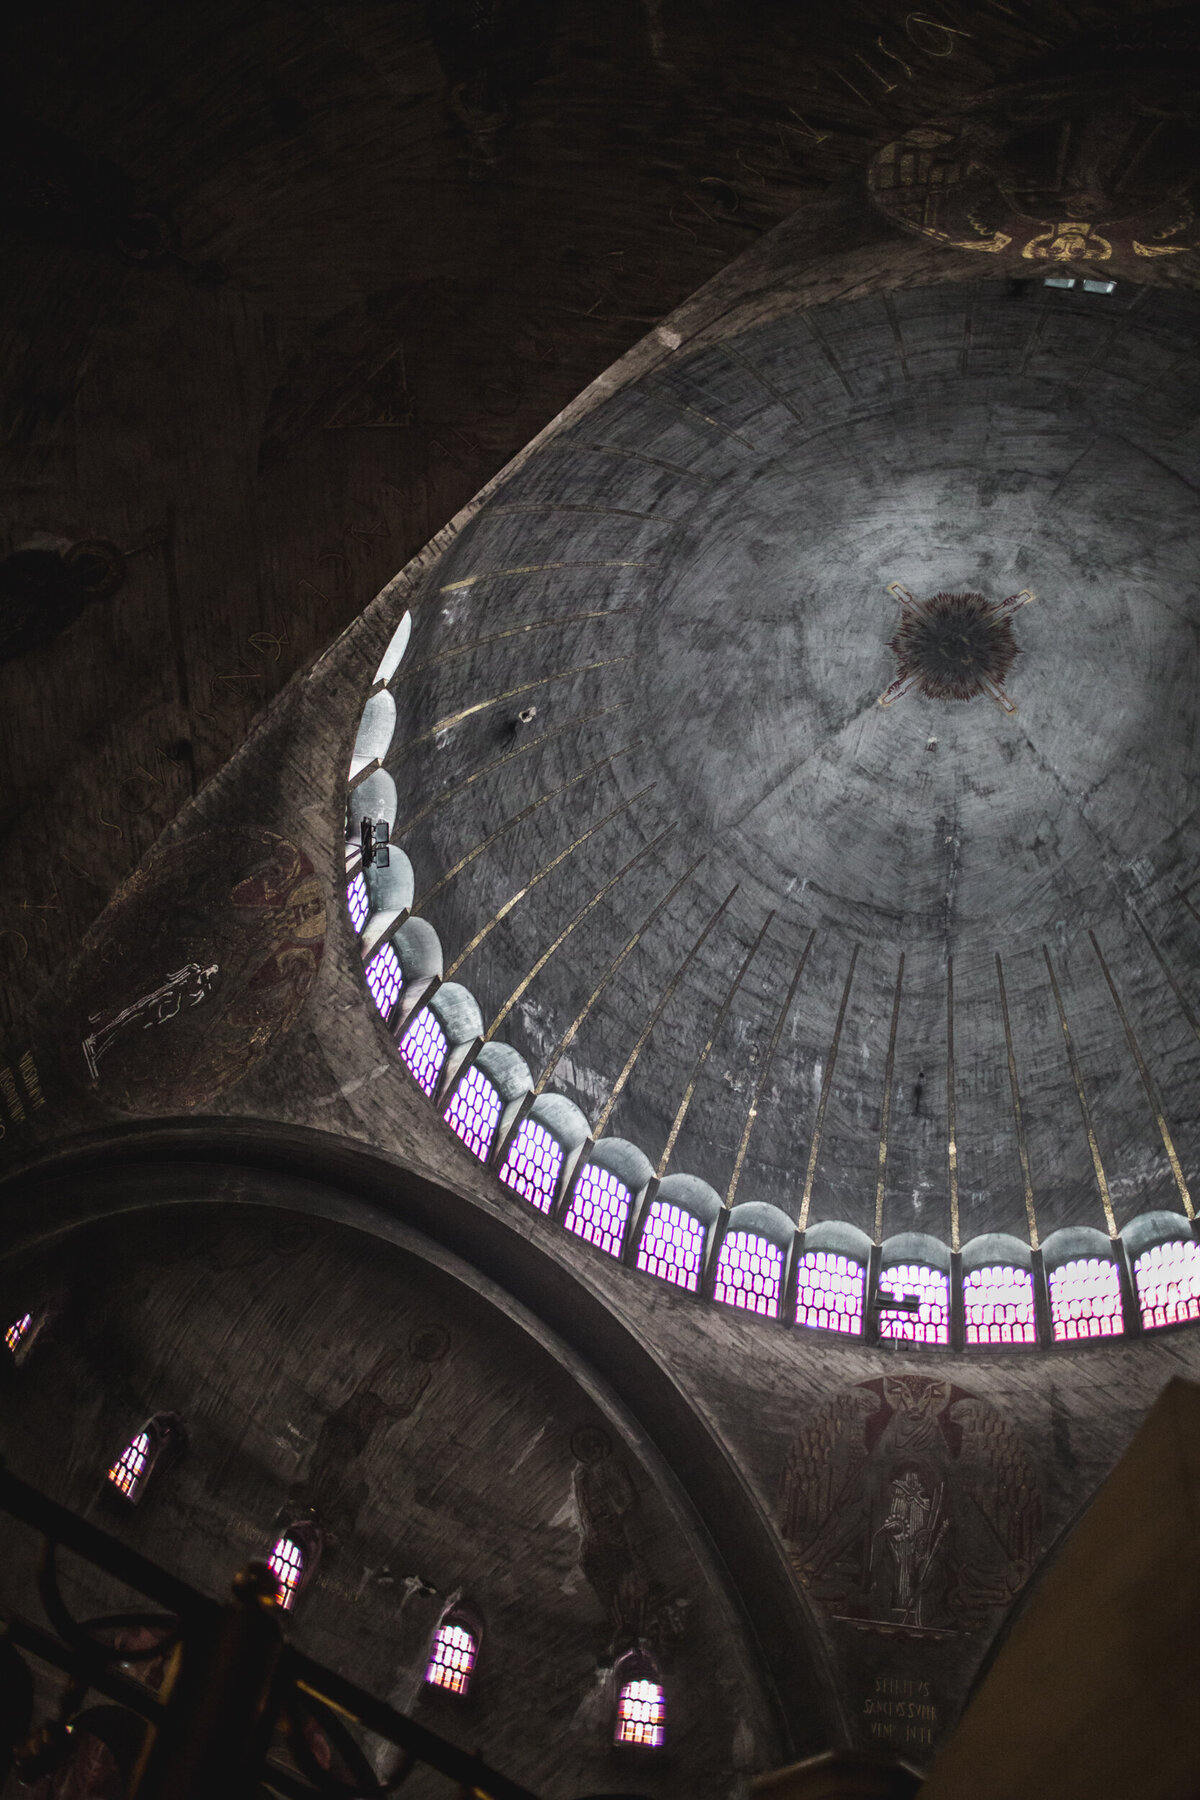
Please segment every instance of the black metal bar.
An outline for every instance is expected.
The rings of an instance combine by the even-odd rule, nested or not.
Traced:
[[[9,1615],[5,1621],[8,1636],[17,1647],[52,1667],[71,1675],[79,1673],[77,1656],[71,1648],[20,1615]],[[149,1689],[119,1671],[106,1669],[96,1673],[88,1672],[86,1676],[89,1687],[133,1711],[151,1723],[158,1723],[165,1710],[163,1701]]]

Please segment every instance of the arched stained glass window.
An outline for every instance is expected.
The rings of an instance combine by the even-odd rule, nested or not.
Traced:
[[[501,1097],[496,1088],[479,1067],[472,1066],[457,1085],[443,1116],[451,1127],[473,1153],[482,1161],[486,1161],[490,1153],[503,1108]]]
[[[6,1346],[12,1355],[16,1357],[25,1339],[31,1330],[33,1322],[32,1314],[27,1312],[11,1324],[5,1332],[4,1339]]]
[[[967,1344],[1031,1344],[1036,1342],[1036,1320],[1032,1271],[1014,1266],[994,1265],[973,1269],[964,1276],[963,1285],[965,1338]]]
[[[836,1331],[851,1335],[861,1335],[863,1327],[866,1267],[853,1258],[830,1251],[807,1251],[799,1260],[797,1271],[797,1323],[809,1327]]]
[[[130,1440],[108,1472],[108,1479],[118,1493],[131,1502],[136,1501],[139,1497],[151,1458],[151,1439],[147,1430],[143,1429]]]
[[[664,1744],[666,1711],[664,1691],[660,1681],[642,1674],[622,1681],[618,1695],[614,1741],[618,1745],[657,1748]]]
[[[703,1261],[706,1230],[703,1222],[683,1207],[656,1200],[651,1204],[637,1252],[637,1268],[690,1291],[696,1291]]]
[[[276,1601],[281,1609],[287,1611],[293,1610],[306,1574],[306,1560],[302,1547],[290,1533],[285,1532],[276,1541],[268,1559],[268,1565],[275,1577],[277,1586]]]
[[[564,1221],[568,1229],[615,1257],[620,1257],[631,1200],[629,1189],[609,1170],[595,1163],[587,1163],[576,1181]]]
[[[778,1316],[784,1259],[782,1248],[751,1232],[728,1231],[721,1245],[713,1294],[718,1301],[774,1318]]]
[[[1049,1273],[1048,1283],[1055,1341],[1072,1341],[1095,1337],[1121,1335],[1123,1328],[1119,1275],[1115,1262],[1101,1257],[1079,1257],[1066,1262]]]
[[[348,883],[346,892],[348,909],[353,927],[356,933],[361,933],[370,912],[370,900],[364,875],[359,871]]]
[[[436,1090],[448,1049],[447,1039],[437,1019],[429,1007],[424,1007],[399,1042],[399,1054],[409,1071],[427,1096],[432,1097]]]
[[[881,1270],[878,1287],[881,1304],[878,1310],[878,1327],[881,1338],[943,1345],[950,1343],[949,1279],[943,1271],[918,1263],[907,1263]],[[910,1310],[888,1309],[887,1301],[917,1298],[918,1305]]]
[[[467,1693],[478,1655],[478,1637],[465,1621],[452,1615],[438,1625],[432,1640],[429,1660],[425,1674],[426,1683],[461,1696]]]
[[[499,1178],[543,1212],[549,1212],[553,1205],[563,1161],[563,1148],[548,1129],[532,1118],[524,1118],[507,1150]]]
[[[1200,1245],[1193,1239],[1177,1239],[1152,1246],[1138,1255],[1134,1263],[1134,1274],[1143,1326],[1148,1330],[1200,1318]]]
[[[385,943],[366,966],[365,973],[367,982],[377,1007],[385,1022],[389,1021],[403,988],[403,975],[397,955],[390,943]]]

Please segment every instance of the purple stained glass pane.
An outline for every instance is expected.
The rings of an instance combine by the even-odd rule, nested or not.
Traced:
[[[477,1644],[473,1633],[461,1624],[447,1623],[440,1626],[435,1633],[425,1677],[426,1682],[459,1695],[467,1693],[477,1654]]]
[[[656,1201],[651,1206],[638,1248],[637,1267],[642,1270],[690,1291],[696,1291],[704,1253],[705,1229],[700,1220],[680,1206]]]
[[[657,1748],[663,1744],[665,1732],[665,1695],[660,1683],[650,1680],[636,1680],[625,1683],[621,1689],[618,1703],[615,1742],[647,1748]]]
[[[403,976],[399,961],[391,944],[386,942],[366,966],[366,979],[378,1009],[385,1021],[390,1019],[403,987]]]
[[[522,1121],[506,1155],[499,1173],[502,1180],[542,1212],[549,1212],[553,1206],[563,1161],[563,1149],[551,1132],[534,1119],[527,1118]]]
[[[479,1068],[473,1066],[458,1084],[443,1115],[454,1131],[481,1161],[487,1161],[502,1111],[501,1098],[495,1087]]]
[[[347,885],[347,904],[353,927],[356,933],[361,933],[370,911],[370,901],[364,875],[359,871]]]
[[[419,1012],[399,1044],[400,1057],[423,1091],[431,1098],[436,1090],[448,1047],[444,1032],[430,1009],[426,1007]]]
[[[1195,1240],[1174,1240],[1151,1247],[1139,1255],[1133,1267],[1144,1328],[1149,1330],[1200,1318],[1200,1247]]]
[[[1032,1272],[1015,1266],[997,1265],[973,1270],[965,1278],[963,1284],[965,1341],[970,1345],[1036,1343],[1036,1323]]]
[[[728,1232],[721,1246],[713,1294],[718,1301],[774,1318],[778,1316],[783,1264],[783,1250],[756,1234],[742,1231]]]
[[[948,1345],[950,1333],[949,1280],[943,1271],[922,1264],[905,1264],[886,1269],[879,1275],[879,1296],[886,1298],[917,1297],[919,1303],[916,1309],[904,1312],[880,1310],[878,1316],[880,1338],[940,1345]]]
[[[1100,1257],[1085,1257],[1070,1261],[1051,1272],[1048,1281],[1054,1337],[1056,1341],[1071,1341],[1124,1334],[1118,1269],[1111,1260]]]
[[[854,1258],[831,1252],[809,1250],[800,1259],[797,1272],[797,1323],[808,1327],[830,1330],[852,1335],[862,1335],[866,1268]]]
[[[621,1254],[631,1197],[628,1188],[611,1172],[597,1164],[589,1163],[584,1167],[575,1184],[564,1221],[568,1229],[615,1257]]]

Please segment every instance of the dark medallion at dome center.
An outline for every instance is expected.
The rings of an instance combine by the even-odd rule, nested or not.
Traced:
[[[901,583],[891,583],[888,590],[900,600],[902,612],[899,627],[888,643],[899,665],[897,678],[880,697],[879,705],[888,706],[915,686],[929,700],[964,701],[985,693],[1009,713],[1016,709],[1002,687],[1019,652],[1012,628],[1012,614],[1035,598],[1029,589],[996,603],[973,591],[939,592],[924,600],[917,600]]]

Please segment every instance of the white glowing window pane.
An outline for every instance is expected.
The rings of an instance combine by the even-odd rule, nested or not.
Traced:
[[[447,1040],[437,1020],[429,1008],[424,1008],[412,1024],[399,1045],[400,1057],[423,1091],[431,1097],[435,1092],[448,1048]]]
[[[999,1265],[972,1270],[965,1278],[963,1284],[965,1341],[969,1344],[1031,1344],[1036,1342],[1036,1321],[1032,1272],[1015,1266]]]
[[[704,1252],[705,1229],[702,1223],[681,1206],[654,1201],[638,1248],[637,1268],[690,1291],[697,1289]]]
[[[615,1737],[615,1743],[648,1747],[660,1747],[664,1741],[665,1721],[665,1695],[659,1683],[647,1680],[624,1683],[619,1696]]]
[[[355,933],[361,933],[370,911],[370,902],[364,875],[359,871],[348,884],[346,892],[348,908]]]
[[[808,1327],[825,1329],[852,1335],[861,1335],[863,1326],[866,1268],[855,1259],[831,1252],[808,1251],[800,1259],[797,1272],[797,1323]]]
[[[31,1313],[27,1313],[12,1323],[4,1335],[4,1341],[10,1352],[15,1356],[21,1343],[32,1324],[32,1317]]]
[[[879,1276],[879,1295],[884,1299],[916,1296],[920,1304],[914,1310],[902,1312],[878,1311],[880,1336],[887,1339],[904,1340],[932,1344],[948,1344],[950,1332],[949,1309],[949,1280],[944,1272],[919,1264],[904,1264],[884,1270]]]
[[[366,966],[365,976],[377,1008],[386,1022],[390,1017],[403,988],[403,975],[397,956],[391,944],[385,944]]]
[[[1107,1258],[1086,1257],[1072,1260],[1052,1271],[1049,1277],[1049,1293],[1055,1341],[1072,1341],[1123,1334],[1119,1276],[1116,1265]]]
[[[276,1602],[284,1610],[291,1610],[295,1603],[303,1575],[304,1563],[303,1554],[298,1544],[289,1536],[285,1535],[276,1541],[268,1561],[277,1583]]]
[[[720,1302],[774,1318],[778,1316],[783,1266],[783,1252],[779,1247],[753,1233],[734,1231],[727,1234],[720,1248],[713,1295]]]
[[[131,1500],[135,1498],[140,1487],[150,1453],[150,1438],[146,1432],[140,1432],[131,1440],[108,1472],[108,1479],[121,1494]]]
[[[502,1101],[495,1087],[477,1067],[472,1067],[457,1087],[443,1115],[454,1131],[481,1161],[485,1161],[490,1153],[495,1133],[502,1111]]]
[[[425,1677],[426,1682],[460,1695],[467,1692],[476,1657],[477,1647],[474,1635],[464,1627],[456,1624],[444,1624],[435,1633]]]
[[[549,1212],[554,1202],[563,1160],[562,1147],[550,1132],[534,1119],[525,1118],[508,1150],[499,1173],[502,1180],[543,1212]]]
[[[1137,1257],[1134,1272],[1143,1325],[1148,1330],[1200,1318],[1200,1245],[1194,1240],[1178,1240],[1154,1246]]]
[[[564,1221],[567,1228],[615,1257],[620,1256],[631,1198],[629,1191],[615,1175],[598,1165],[589,1163],[584,1168],[575,1185]]]

